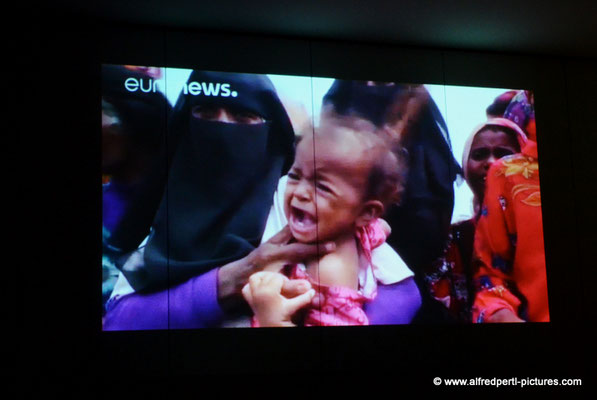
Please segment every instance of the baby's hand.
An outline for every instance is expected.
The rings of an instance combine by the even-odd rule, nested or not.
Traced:
[[[260,327],[289,326],[294,326],[291,320],[292,315],[296,313],[299,309],[310,303],[315,293],[307,280],[295,280],[291,281],[285,276],[277,272],[261,271],[254,274],[249,278],[249,282],[243,287],[242,292],[244,297],[251,307],[259,324]],[[288,298],[284,295],[301,292],[306,289],[308,290],[294,297]],[[304,285],[303,290],[298,286]]]

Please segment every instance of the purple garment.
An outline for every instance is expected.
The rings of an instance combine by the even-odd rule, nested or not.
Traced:
[[[213,327],[224,321],[226,316],[221,309],[217,300],[217,268],[169,289],[149,294],[132,293],[109,301],[104,322],[104,330],[140,330],[163,329],[191,329]],[[413,279],[409,278],[395,284],[389,285],[378,285],[376,298],[365,306],[365,310],[371,325],[385,325],[406,324],[410,323],[422,303],[419,291]]]
[[[134,186],[116,182],[113,180],[103,186],[102,215],[104,228],[111,232],[119,225],[125,214],[131,200],[135,192]]]
[[[389,285],[378,285],[376,298],[372,301],[365,304],[364,308],[365,312],[368,317],[370,325],[390,325],[409,324],[412,320],[422,304],[420,293],[414,279],[411,277],[397,283]]]
[[[193,278],[168,290],[145,294],[134,293],[110,300],[106,306],[107,310],[103,326],[103,330],[141,330],[164,329],[193,329],[217,326],[226,317],[220,307],[217,299],[218,275],[218,269],[214,269],[204,274]]]

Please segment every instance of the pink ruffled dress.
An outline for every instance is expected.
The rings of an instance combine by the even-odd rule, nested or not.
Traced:
[[[329,286],[321,285],[310,277],[300,264],[286,266],[283,272],[291,279],[308,279],[316,293],[311,304],[303,309],[293,317],[293,322],[302,326],[338,326],[369,325],[368,318],[363,308],[364,304],[374,299],[376,295],[375,289],[366,295],[359,291],[344,286]],[[371,251],[385,242],[388,232],[381,221],[377,219],[367,226],[359,229],[355,234],[360,244],[360,249],[368,261],[366,268],[372,268]],[[259,327],[254,317],[252,321],[252,327]]]

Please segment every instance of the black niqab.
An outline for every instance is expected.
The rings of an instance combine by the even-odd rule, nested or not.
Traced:
[[[229,84],[229,92],[193,95],[181,93],[173,112],[168,134],[169,172],[167,188],[153,223],[152,230],[144,251],[144,262],[142,268],[123,272],[135,290],[151,290],[176,284],[243,257],[259,245],[278,181],[292,162],[294,134],[290,121],[269,79],[262,75],[221,73],[194,71],[188,81],[214,87]],[[191,114],[195,106],[220,107],[236,111],[248,111],[264,118],[265,122],[253,125],[228,123],[198,119]],[[221,96],[234,92],[238,95]]]

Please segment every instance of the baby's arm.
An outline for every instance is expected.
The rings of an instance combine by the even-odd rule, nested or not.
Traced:
[[[357,244],[353,235],[349,240],[345,240],[340,242],[336,242],[336,251],[324,255],[318,260],[307,265],[307,272],[322,285],[329,286],[341,286],[351,288],[355,290],[359,290],[359,284],[358,277],[360,266],[368,262],[364,257]],[[367,246],[369,252],[378,247],[385,242],[386,237],[391,233],[391,228],[385,220],[378,218],[375,223],[360,231],[357,236],[361,242],[361,246]],[[363,240],[367,240],[367,244],[363,243]]]
[[[307,280],[293,281],[291,286],[289,279],[280,273],[267,271],[262,271],[254,274],[249,278],[249,282],[243,287],[242,292],[244,297],[252,308],[259,327],[282,327],[295,326],[291,319],[294,314],[300,309],[310,303],[315,293]],[[308,290],[294,297],[288,298],[289,293],[284,291],[290,288],[291,291],[300,292],[308,288]],[[300,285],[305,285],[301,289]]]
[[[325,286],[341,286],[358,290],[358,275],[360,258],[359,251],[354,237],[352,234],[347,240],[336,241],[336,251],[324,255],[317,260],[307,263],[307,273],[312,279],[316,280],[318,284]]]

